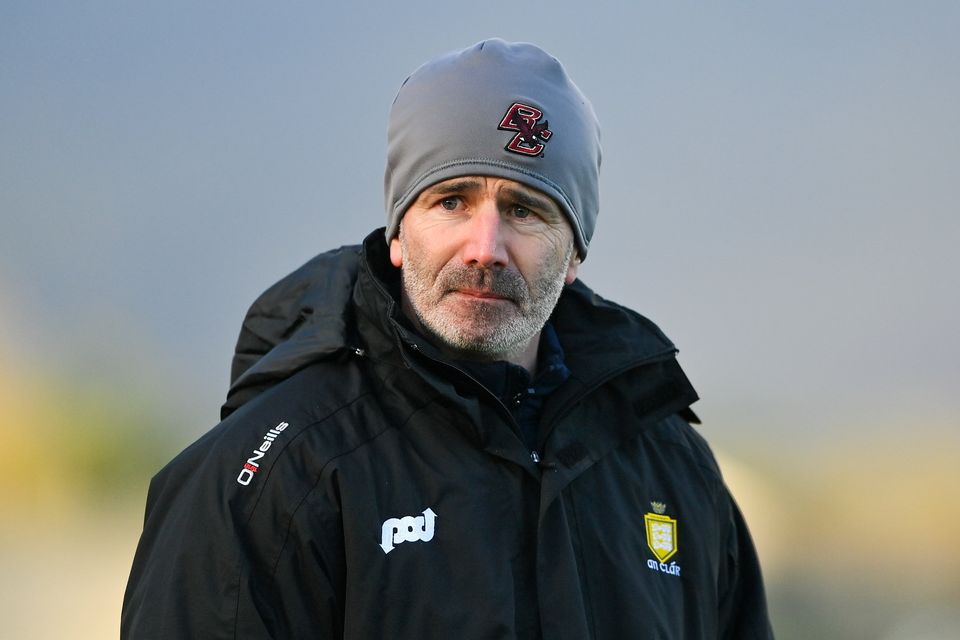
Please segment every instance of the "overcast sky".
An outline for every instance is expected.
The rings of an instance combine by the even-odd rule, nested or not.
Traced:
[[[660,3],[512,2],[457,3],[187,2],[6,2],[0,4],[0,326],[25,360],[154,388],[194,408],[199,431],[213,424],[227,381],[230,354],[244,311],[260,291],[319,251],[358,241],[384,221],[382,194],[386,116],[397,87],[416,66],[440,53],[493,36],[536,42],[559,58],[594,104],[603,128],[604,157],[599,225],[581,276],[592,288],[653,318],[680,347],[681,360],[704,400],[697,407],[715,430],[751,432],[760,424],[778,439],[803,429],[826,434],[839,425],[896,429],[934,423],[957,426],[960,413],[959,260],[960,222],[960,4],[949,2]]]

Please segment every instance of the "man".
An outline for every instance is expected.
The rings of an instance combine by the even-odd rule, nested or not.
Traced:
[[[555,59],[531,45],[490,40],[427,63],[405,81],[391,109],[385,187],[388,226],[369,235],[363,244],[320,255],[267,291],[252,307],[240,335],[223,422],[178,456],[151,483],[144,529],[125,598],[121,635],[128,638],[546,638],[770,638],[763,589],[752,543],[707,446],[689,424],[696,395],[675,360],[675,348],[649,320],[597,296],[575,278],[587,252],[598,212],[599,130],[592,108]]]

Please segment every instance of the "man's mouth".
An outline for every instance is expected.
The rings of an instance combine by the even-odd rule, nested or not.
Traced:
[[[454,289],[453,292],[466,296],[479,299],[492,300],[502,300],[507,301],[511,299],[509,298],[490,290],[477,289],[467,288]]]

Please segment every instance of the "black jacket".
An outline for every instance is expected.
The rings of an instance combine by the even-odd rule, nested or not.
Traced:
[[[752,543],[706,443],[683,418],[696,396],[675,359],[675,348],[653,324],[633,312],[603,300],[579,282],[565,288],[553,317],[572,375],[545,403],[536,456],[521,443],[506,407],[465,373],[448,363],[399,319],[396,271],[388,263],[381,231],[363,245],[320,256],[271,290],[252,308],[241,335],[225,419],[158,473],[150,486],[145,524],[127,588],[121,626],[123,638],[217,638],[480,639],[771,638],[760,574]]]

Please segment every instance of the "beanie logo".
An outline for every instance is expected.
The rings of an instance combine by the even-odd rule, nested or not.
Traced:
[[[516,102],[509,108],[498,127],[499,130],[513,131],[517,132],[504,148],[508,151],[529,156],[538,156],[543,152],[545,143],[551,138],[552,132],[548,127],[548,121],[538,124],[543,115],[542,111],[533,107]]]

